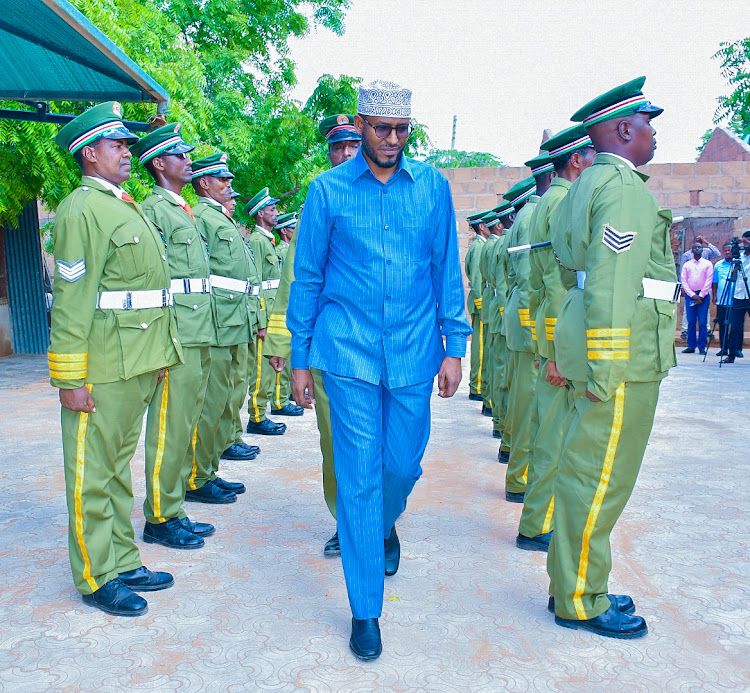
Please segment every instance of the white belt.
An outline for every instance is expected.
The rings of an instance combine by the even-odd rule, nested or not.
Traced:
[[[673,303],[677,303],[679,299],[681,286],[679,282],[671,282],[644,277],[642,281],[643,293],[644,298],[667,301]],[[585,285],[586,275],[586,271],[577,271],[577,285],[579,289],[583,289]]]
[[[203,294],[212,292],[209,278],[184,278],[182,279],[173,279],[170,283],[170,290],[172,294],[187,294],[194,293]]]
[[[137,310],[141,309],[167,307],[172,305],[172,298],[170,290],[165,288],[160,290],[116,291],[106,291],[98,293],[97,308],[104,309]]]
[[[270,280],[262,281],[261,285],[264,290],[278,289],[280,283],[280,279],[274,279]]]
[[[240,293],[244,293],[254,296],[258,296],[260,292],[260,286],[250,284],[250,282],[217,275],[210,275],[211,288],[219,288]]]

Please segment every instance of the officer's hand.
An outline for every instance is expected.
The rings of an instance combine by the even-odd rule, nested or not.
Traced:
[[[161,383],[162,382],[164,378],[166,373],[166,369],[162,369],[158,371],[157,381],[157,385]]]
[[[546,379],[551,385],[562,387],[566,387],[566,379],[559,371],[556,367],[556,361],[548,360]]]
[[[266,332],[267,332],[266,328],[259,328],[257,334],[257,336],[262,340],[266,339]]]
[[[306,409],[311,409],[312,405],[316,403],[314,391],[314,383],[311,371],[308,369],[292,369],[291,376],[291,384],[295,402],[300,406]]]
[[[534,362],[534,366],[537,370],[540,366],[540,359],[535,359]]]
[[[284,371],[285,365],[285,359],[282,357],[274,356],[269,357],[269,362],[271,366],[275,372],[280,373]]]
[[[443,398],[449,398],[454,395],[460,383],[462,378],[461,359],[454,357],[445,357],[441,365],[438,375],[438,386],[439,390],[438,395]]]
[[[87,387],[83,386],[75,389],[59,389],[59,398],[62,406],[70,410],[88,413],[92,413],[96,411],[95,407],[95,403]]]
[[[594,403],[598,403],[602,401],[602,400],[592,393],[587,389],[586,389],[585,393],[588,399]]]

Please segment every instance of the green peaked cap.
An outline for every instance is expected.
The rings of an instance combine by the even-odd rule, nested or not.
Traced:
[[[232,178],[236,177],[229,171],[227,163],[229,156],[225,153],[218,152],[192,162],[192,173],[191,178],[195,179],[202,176],[209,176],[223,178]]]
[[[586,128],[603,121],[636,113],[648,113],[653,119],[664,111],[650,103],[641,91],[647,77],[642,76],[619,86],[592,100],[582,107],[571,117],[571,121],[582,122]]]
[[[496,213],[499,219],[509,215],[515,211],[515,209],[512,204],[508,201],[504,201],[502,204],[494,208],[492,211]]]
[[[122,121],[122,108],[120,102],[110,101],[93,107],[75,118],[60,129],[55,138],[56,144],[62,148],[67,148],[73,155],[84,146],[92,144],[101,138],[116,140],[126,140],[130,146],[138,141],[138,137],[126,128]]]
[[[489,210],[484,210],[479,212],[478,212],[467,217],[467,221],[471,224],[479,223],[484,216],[488,214]]]
[[[539,176],[553,171],[554,167],[552,164],[550,156],[545,152],[525,162],[525,166],[531,168],[532,176]]]
[[[327,140],[329,144],[340,141],[361,141],[361,135],[356,129],[354,125],[354,115],[348,114],[338,114],[336,115],[328,116],[319,123],[319,131]]]
[[[506,192],[503,197],[515,207],[519,206],[523,202],[530,196],[536,192],[536,183],[532,175],[517,183]]]
[[[271,204],[274,204],[280,200],[272,197],[269,192],[269,188],[267,187],[257,193],[248,203],[245,207],[245,211],[252,217],[263,208]]]
[[[593,145],[584,125],[578,124],[563,130],[551,137],[541,145],[542,149],[548,152],[551,159],[553,159],[583,147],[592,147]]]
[[[287,213],[279,215],[275,228],[280,229],[285,228],[291,226],[295,226],[297,222],[296,213]]]
[[[131,146],[131,152],[144,164],[157,156],[168,154],[180,154],[192,151],[195,147],[184,142],[180,134],[181,123],[171,123],[150,132]]]

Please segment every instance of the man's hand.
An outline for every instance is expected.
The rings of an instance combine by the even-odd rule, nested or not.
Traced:
[[[586,389],[585,393],[587,397],[591,402],[598,403],[602,401],[602,400],[592,393],[587,389]]]
[[[274,356],[269,357],[269,362],[271,366],[275,372],[280,373],[284,371],[285,365],[285,361],[284,357]]]
[[[705,241],[703,236],[701,235],[697,235],[696,237],[695,235],[694,241],[703,244],[705,244]]]
[[[314,383],[311,371],[308,369],[292,369],[291,376],[291,383],[293,396],[296,403],[303,408],[307,409],[311,409],[312,405],[316,403],[314,389]]]
[[[556,367],[556,361],[549,360],[547,364],[547,369],[546,380],[552,385],[562,387],[566,387],[566,379],[559,371]]]
[[[166,372],[167,369],[162,369],[158,371],[157,380],[157,386],[159,383],[160,385],[163,380],[165,376]]]
[[[266,332],[267,332],[266,328],[259,328],[257,334],[257,336],[262,340],[266,339]]]
[[[454,395],[460,383],[462,378],[461,359],[454,357],[445,357],[441,365],[438,375],[438,386],[439,390],[438,395],[443,398],[449,398]]]
[[[96,411],[95,407],[95,403],[91,394],[85,386],[74,389],[59,389],[59,398],[62,406],[70,410],[88,413],[92,413]]]

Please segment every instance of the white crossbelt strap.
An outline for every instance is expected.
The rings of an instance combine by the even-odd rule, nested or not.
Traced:
[[[211,288],[219,288],[240,293],[245,293],[254,296],[258,296],[260,292],[260,285],[251,285],[249,282],[227,277],[216,275],[210,275]]]
[[[182,279],[172,279],[170,283],[170,290],[172,294],[185,294],[196,293],[203,294],[212,292],[209,278],[184,278]]]
[[[261,286],[262,286],[263,290],[267,290],[276,289],[280,286],[280,279],[273,279],[271,280],[267,280],[262,282]]]
[[[642,281],[643,293],[644,298],[667,301],[673,303],[679,302],[681,284],[678,282],[671,282],[644,277]],[[577,285],[579,289],[583,289],[585,285],[586,275],[586,271],[577,271]]]
[[[158,290],[118,291],[108,291],[100,292],[97,301],[97,308],[105,309],[134,310],[152,308],[158,308],[172,305],[172,297],[169,289],[165,289]]]

